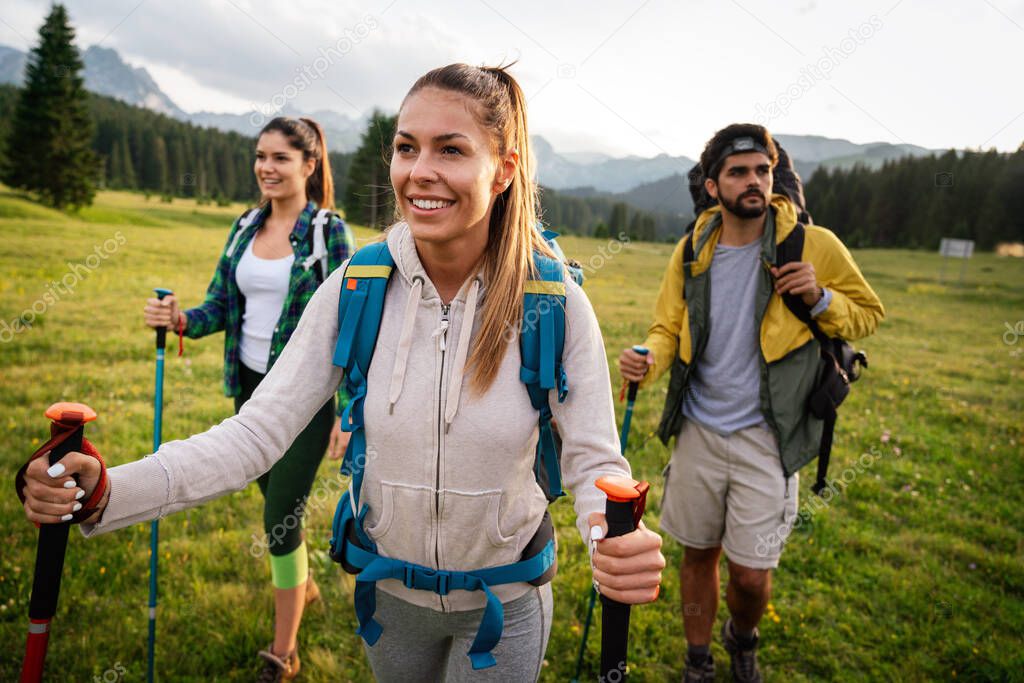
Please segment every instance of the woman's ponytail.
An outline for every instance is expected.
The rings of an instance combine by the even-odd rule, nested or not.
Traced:
[[[313,156],[316,160],[316,166],[312,174],[307,180],[307,196],[318,204],[320,208],[334,210],[334,187],[325,135],[321,126],[311,118],[299,118],[302,122],[312,129],[316,137],[316,150]]]

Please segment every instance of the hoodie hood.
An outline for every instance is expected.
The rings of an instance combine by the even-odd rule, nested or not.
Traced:
[[[403,221],[395,224],[386,231],[386,241],[390,252],[395,261],[397,272],[409,286],[413,286],[418,278],[422,281],[422,296],[424,300],[439,300],[440,296],[434,285],[429,278],[420,260],[414,239],[408,224]],[[481,270],[463,284],[451,303],[457,301],[464,302],[467,297],[469,288],[474,281],[478,281],[479,295],[486,289],[486,284]]]

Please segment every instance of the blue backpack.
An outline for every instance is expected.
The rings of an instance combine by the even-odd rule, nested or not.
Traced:
[[[366,458],[363,406],[367,390],[366,380],[378,336],[388,284],[395,264],[385,242],[366,245],[355,253],[345,271],[339,305],[339,334],[332,363],[345,371],[343,381],[351,399],[341,418],[341,428],[352,433],[340,471],[351,478],[350,487],[338,503],[332,526],[329,555],[357,578],[354,599],[359,626],[356,632],[372,647],[383,631],[375,619],[375,582],[387,578],[400,580],[409,589],[428,590],[444,597],[452,590],[481,590],[487,599],[482,621],[468,654],[475,670],[495,665],[491,651],[501,638],[503,626],[503,607],[489,586],[518,582],[545,583],[555,575],[556,550],[550,516],[547,512],[540,529],[523,553],[523,560],[512,564],[465,572],[440,570],[381,556],[363,528],[369,508],[360,498]],[[538,413],[539,436],[534,471],[538,482],[550,502],[563,495],[556,439],[552,431],[549,392],[554,389],[560,403],[567,397],[568,385],[562,361],[565,326],[565,302],[564,267],[576,282],[582,284],[582,271],[575,265],[534,253],[535,278],[526,282],[520,338],[522,364],[520,376]],[[556,233],[544,231],[545,240],[563,257],[554,240]]]

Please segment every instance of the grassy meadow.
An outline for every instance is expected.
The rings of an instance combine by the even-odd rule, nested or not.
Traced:
[[[762,630],[761,664],[768,681],[1024,681],[1024,261],[979,254],[969,262],[964,284],[958,284],[959,263],[948,263],[945,285],[937,281],[942,258],[925,252],[861,250],[854,255],[889,313],[877,335],[861,342],[872,363],[840,412],[831,473],[846,483],[828,503],[812,502],[813,466],[806,469],[800,487],[802,519],[787,545]],[[136,194],[100,192],[95,205],[74,215],[46,209],[0,186],[0,479],[10,483],[22,462],[48,435],[43,409],[58,399],[88,402],[100,415],[86,432],[112,465],[149,454],[152,436],[153,334],[141,323],[144,300],[157,285],[174,288],[186,306],[200,301],[232,220],[244,207],[198,206],[186,199],[165,203]],[[269,561],[253,548],[261,528],[261,496],[253,487],[161,522],[157,671],[163,681],[252,680],[260,667],[255,653],[273,637]],[[149,524],[142,524],[88,541],[72,532],[49,653],[49,681],[143,680],[146,668]],[[306,522],[312,565],[325,597],[308,611],[299,637],[304,681],[371,681],[351,604],[353,582],[325,555],[338,484],[337,464],[324,461]],[[569,237],[561,244],[588,268],[587,290],[600,319],[611,364],[623,347],[642,340],[671,244],[623,244]],[[185,341],[185,355],[178,359],[169,338],[165,384],[164,439],[178,439],[205,430],[233,412],[221,390],[222,338]],[[8,483],[0,500],[0,680],[14,680],[22,657],[36,536]],[[589,569],[568,500],[554,506],[560,542],[554,625],[542,681],[567,681],[572,675],[586,603]],[[633,611],[631,681],[678,681],[684,652],[677,572],[681,548],[666,540],[667,568],[659,601]],[[647,524],[657,530],[666,450],[653,436],[668,378],[637,399],[629,457],[637,477],[652,481]],[[586,680],[597,677],[599,621],[589,639]],[[717,641],[713,648],[721,682],[728,679],[728,657]],[[10,327],[19,316],[34,318],[26,330]]]

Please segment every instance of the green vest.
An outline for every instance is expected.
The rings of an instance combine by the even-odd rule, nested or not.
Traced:
[[[806,403],[821,371],[819,343],[813,339],[771,364],[765,361],[763,353],[759,353],[760,377],[759,395],[762,414],[777,439],[783,471],[786,478],[817,457],[821,441],[823,422],[808,413]],[[685,418],[682,411],[692,374],[700,362],[708,338],[710,303],[710,268],[693,277],[690,263],[684,263],[684,298],[686,302],[692,348],[691,363],[684,362],[676,355],[671,369],[668,392],[658,432],[659,438],[667,445],[672,436],[678,436]],[[756,295],[757,324],[760,329],[770,299],[774,292],[771,276],[764,268],[757,270],[758,284]],[[762,243],[762,255],[772,263],[776,263],[775,210],[769,207]],[[714,217],[694,246],[694,253],[698,255],[721,222],[720,214]]]

